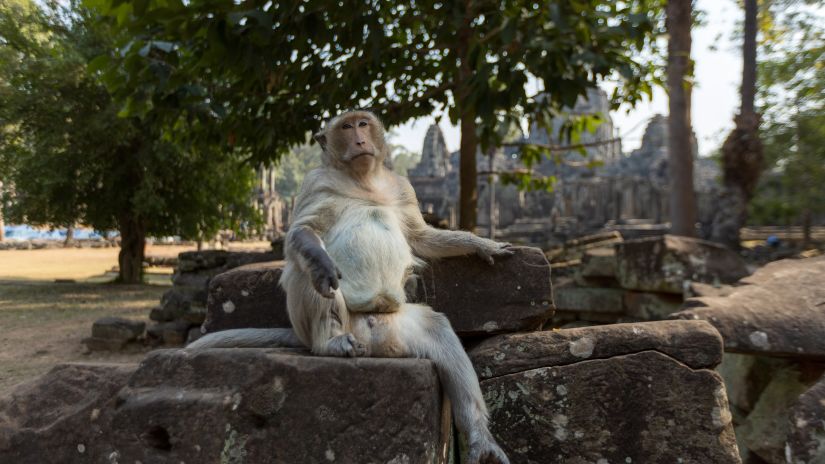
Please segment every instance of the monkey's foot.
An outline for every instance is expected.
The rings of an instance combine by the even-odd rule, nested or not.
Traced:
[[[491,437],[486,437],[469,445],[468,460],[468,464],[510,464],[509,460],[503,451]]]
[[[331,338],[327,343],[324,355],[342,357],[352,357],[365,356],[367,352],[366,346],[358,341],[352,333],[345,333]]]

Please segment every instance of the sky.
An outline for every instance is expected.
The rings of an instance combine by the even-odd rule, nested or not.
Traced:
[[[733,42],[733,34],[737,22],[743,18],[744,13],[733,0],[698,0],[696,8],[704,12],[704,24],[693,29],[692,56],[695,62],[695,85],[693,90],[692,115],[693,129],[697,136],[700,155],[707,156],[719,147],[733,126],[733,117],[738,109],[738,94],[742,68],[741,44]],[[634,109],[621,108],[610,115],[623,140],[623,150],[627,153],[639,147],[647,120],[657,113],[666,115],[668,111],[668,99],[663,89],[656,89],[651,101],[638,104]],[[427,128],[434,122],[434,117],[423,117],[393,128],[393,143],[399,144],[413,152],[420,153]],[[460,137],[458,128],[449,123],[445,116],[440,123],[449,151],[458,150]]]

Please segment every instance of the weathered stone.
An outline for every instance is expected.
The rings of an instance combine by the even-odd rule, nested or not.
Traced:
[[[800,396],[791,411],[789,427],[791,431],[787,444],[788,456],[793,463],[807,463],[814,464],[825,463],[825,425],[823,421],[825,417],[825,375],[813,387]]]
[[[554,297],[555,304],[557,311],[585,312],[600,313],[621,314],[623,311],[623,298],[625,291],[620,289],[581,287],[568,287],[558,288],[557,286]]]
[[[760,395],[753,410],[736,430],[738,440],[748,453],[756,454],[764,462],[772,464],[780,464],[785,463],[786,441],[793,428],[791,408],[800,396],[809,387],[800,381],[799,370],[790,367],[776,372]]]
[[[684,295],[685,298],[711,296],[727,296],[736,288],[729,285],[716,285],[699,282],[691,282]]]
[[[623,296],[623,305],[627,316],[649,321],[666,319],[671,314],[676,312],[680,309],[683,302],[681,296],[664,293],[657,293],[626,291]]]
[[[430,361],[410,359],[352,359],[311,357],[293,350],[159,350],[152,353],[139,366],[63,365],[0,400],[0,462],[22,464],[141,462],[147,463],[212,462],[241,463],[274,462],[293,463],[303,462],[448,463],[452,452],[449,405],[442,397],[437,375]]]
[[[186,341],[186,345],[188,345],[200,338],[203,334],[200,325],[195,327],[191,327],[188,331]]]
[[[8,396],[0,399],[0,462],[19,464],[48,464],[113,462],[109,458],[117,451],[107,436],[111,431],[111,419],[115,410],[116,394],[126,383],[128,378],[136,369],[135,365],[65,364],[54,368],[46,374],[26,384],[20,385]]]
[[[617,324],[558,330],[501,335],[484,340],[468,353],[481,379],[516,373],[533,368],[537,365],[554,366],[569,364],[588,359],[600,359],[646,351],[658,351],[683,363],[694,369],[711,368],[719,364],[722,356],[722,345],[721,338],[713,326],[703,321],[660,321],[652,322]]]
[[[446,314],[458,334],[463,336],[518,331],[538,328],[553,312],[550,268],[541,250],[515,246],[515,256],[498,259],[493,267],[474,256],[445,259],[432,263],[423,271],[416,288],[411,290],[410,301],[425,302],[432,306],[434,310]],[[257,264],[241,267],[215,277],[211,280],[206,320],[204,326],[207,332],[246,327],[290,327],[286,311],[285,294],[278,284],[283,262]]]
[[[223,250],[206,250],[180,253],[178,257],[179,261],[177,271],[182,273],[222,267],[226,270],[248,264],[259,262],[272,261],[277,258],[273,253],[251,252],[230,252]]]
[[[616,266],[615,249],[612,247],[603,247],[601,248],[595,248],[586,250],[582,255],[581,262],[580,272],[583,277],[615,277]]]
[[[181,286],[207,289],[209,281],[215,274],[208,271],[175,273],[172,278],[173,285]],[[216,272],[222,268],[218,268],[213,272]]]
[[[794,260],[785,260],[771,263],[756,271],[754,275],[742,280],[741,285],[733,288],[732,293],[725,297],[706,297],[689,299],[685,303],[686,309],[673,316],[682,319],[703,319],[712,323],[724,337],[726,351],[825,360],[825,301],[825,256],[822,257]]]
[[[354,359],[311,357],[297,352],[253,349],[195,351],[159,350],[149,355],[120,394],[110,439],[122,462],[169,463],[190,462],[308,462],[447,463],[449,427],[449,413],[443,402],[435,369],[429,361],[409,359]]]
[[[616,253],[617,279],[623,288],[634,290],[683,294],[685,282],[694,281],[713,283],[732,283],[749,274],[744,261],[734,252],[720,245],[707,241],[670,235],[627,241],[616,245]]]
[[[286,309],[286,295],[278,283],[280,278],[284,263],[283,261],[272,262],[251,264],[228,271],[213,278],[210,286],[206,318],[203,327],[206,333],[236,328],[291,327]]]
[[[147,337],[151,340],[157,343],[161,343],[168,346],[182,346],[186,341],[191,324],[184,321],[167,322],[159,323],[147,329]]]
[[[443,313],[448,317],[455,331],[461,336],[504,333],[538,328],[553,315],[554,306],[550,276],[551,268],[541,249],[526,247],[513,247],[514,256],[497,259],[495,265],[491,266],[475,256],[459,257],[439,260],[431,263],[422,272],[416,300],[430,305],[435,311]]]
[[[721,340],[710,324],[672,325],[669,321],[592,327],[537,333],[504,335],[487,340],[470,352],[482,381],[481,386],[490,409],[491,429],[513,462],[559,462],[575,464],[614,462],[619,463],[740,463],[723,383],[719,375],[710,370],[721,358]]]
[[[145,322],[129,319],[117,317],[105,317],[94,321],[92,328],[92,337],[96,338],[123,341],[128,341],[133,340],[143,334],[146,326]]]

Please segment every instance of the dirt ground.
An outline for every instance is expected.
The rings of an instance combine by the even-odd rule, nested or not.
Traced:
[[[88,352],[80,340],[91,335],[91,327],[94,320],[107,316],[118,316],[147,321],[150,309],[159,303],[160,297],[170,286],[171,268],[150,268],[146,279],[149,285],[118,285],[107,283],[115,277],[119,248],[94,249],[7,250],[0,251],[0,396],[10,392],[14,385],[31,379],[47,371],[56,364],[67,362],[139,362],[146,352],[128,353],[114,353]],[[195,249],[191,247],[169,246],[147,247],[147,256],[176,256],[179,252]],[[261,249],[261,243],[233,246],[229,249]],[[55,279],[76,281],[72,283],[57,283]]]

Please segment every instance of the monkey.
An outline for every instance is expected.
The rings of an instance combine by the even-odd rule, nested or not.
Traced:
[[[404,286],[411,273],[425,265],[423,260],[473,254],[493,265],[495,258],[512,255],[511,245],[479,237],[469,232],[435,229],[424,222],[414,190],[407,179],[392,172],[384,163],[390,153],[383,124],[373,112],[359,110],[344,113],[332,119],[314,136],[322,150],[322,166],[306,175],[294,207],[293,220],[285,240],[285,265],[280,282],[286,293],[288,314],[293,329],[237,329],[207,334],[186,348],[275,346],[307,347],[314,355],[348,357],[364,356],[425,358],[433,361],[451,404],[457,427],[468,443],[468,463],[510,464],[508,459],[489,431],[486,405],[473,367],[458,337],[444,314],[436,312],[426,305],[406,302]]]

